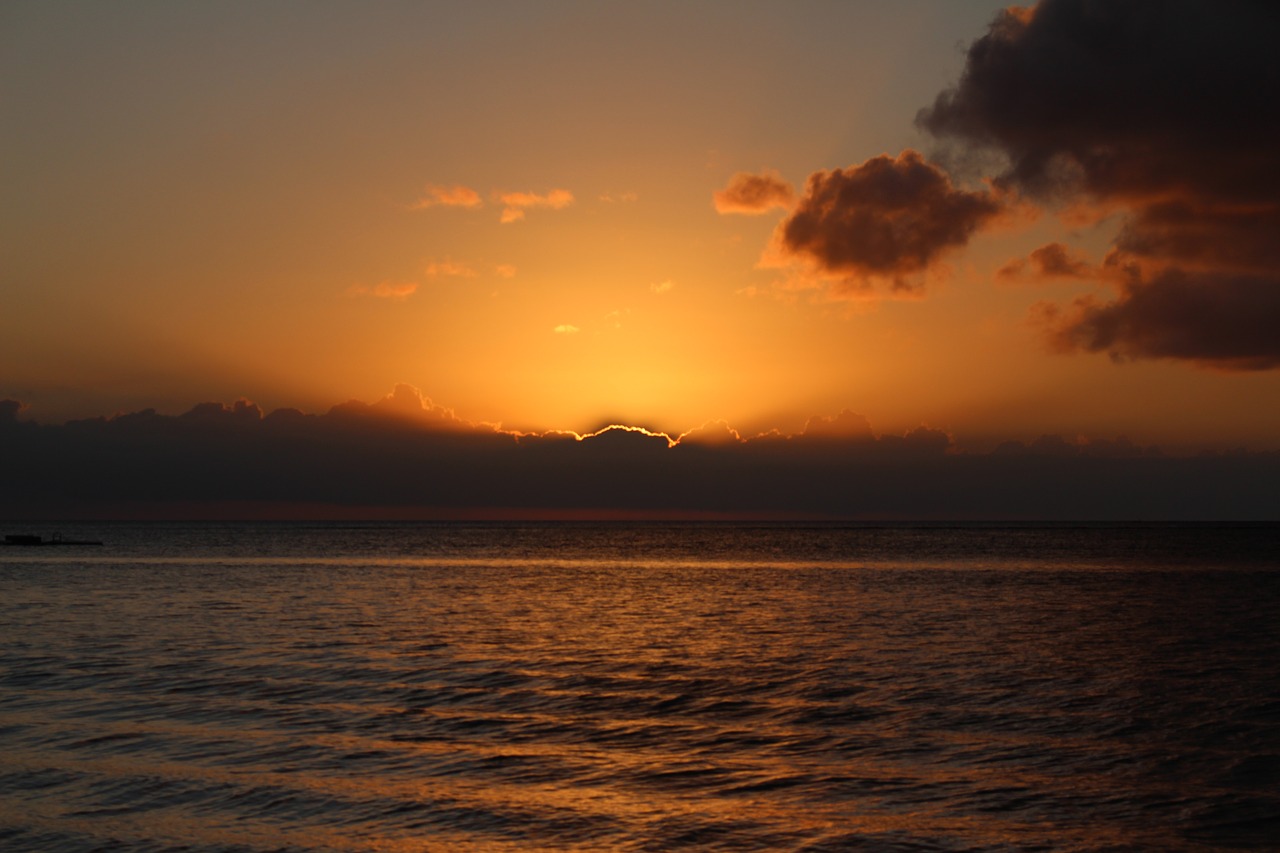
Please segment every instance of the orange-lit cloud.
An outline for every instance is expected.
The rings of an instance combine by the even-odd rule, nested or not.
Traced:
[[[775,171],[770,170],[760,174],[736,173],[725,188],[713,193],[713,204],[717,212],[724,214],[760,215],[774,208],[790,209],[795,201],[795,188]]]
[[[510,264],[499,264],[495,266],[494,271],[499,277],[506,278],[514,278],[517,274],[517,266]]]
[[[461,277],[470,278],[478,276],[478,272],[466,264],[447,259],[442,261],[429,261],[424,269],[424,275],[429,278],[446,277]]]
[[[357,284],[349,288],[347,292],[349,296],[369,296],[377,298],[396,300],[403,300],[414,294],[420,286],[414,282],[398,282],[384,281],[372,286]]]
[[[424,195],[411,206],[415,211],[437,206],[458,207],[473,209],[482,206],[483,201],[479,193],[469,187],[457,185],[451,187],[432,185],[428,185],[425,190]]]
[[[909,148],[895,158],[883,154],[856,166],[813,173],[792,212],[779,224],[764,262],[768,265],[798,265],[819,276],[836,282],[836,292],[865,292],[883,285],[896,292],[911,292],[921,288],[923,277],[947,251],[964,246],[978,229],[995,218],[1004,207],[989,190],[971,191],[955,187],[946,173]]]
[[[503,223],[516,222],[525,219],[525,210],[534,208],[557,210],[565,208],[574,202],[574,196],[570,191],[563,189],[554,189],[545,194],[526,192],[501,192],[496,194],[497,199],[504,207],[499,220]]]
[[[1043,0],[1032,13],[1007,11],[998,16],[987,34],[971,46],[960,82],[919,114],[917,124],[936,136],[980,152],[995,152],[1009,164],[996,185],[1065,210],[1121,211],[1127,217],[1104,266],[1118,289],[1110,302],[1094,295],[1065,306],[1039,306],[1036,312],[1052,345],[1064,351],[1106,352],[1118,358],[1172,358],[1233,370],[1280,368],[1280,312],[1280,169],[1276,168],[1276,140],[1280,138],[1280,76],[1275,73],[1275,44],[1280,41],[1280,19],[1266,3],[1223,6],[1179,0],[1157,4]],[[1046,264],[1046,274],[1088,277],[1085,269],[1064,256],[1065,265]]]
[[[579,333],[580,331],[579,327],[569,324],[561,324],[553,327],[553,332],[557,334],[570,335]]]
[[[676,285],[672,280],[668,279],[659,282],[650,283],[650,288],[651,292],[660,295],[668,293],[674,289]]]

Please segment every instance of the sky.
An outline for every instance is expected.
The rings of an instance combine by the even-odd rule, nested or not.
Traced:
[[[11,425],[40,425],[66,456],[76,421],[125,432],[129,413],[256,412],[259,422],[278,409],[321,419],[342,404],[405,415],[413,422],[509,437],[594,433],[613,424],[665,434],[732,435],[734,443],[818,434],[825,423],[877,441],[943,434],[947,455],[992,455],[1002,447],[1066,447],[1077,456],[1121,446],[1175,455],[1280,452],[1280,209],[1277,17],[1264,3],[1046,1],[1023,10],[975,0],[902,2],[698,3],[5,3],[0,10],[0,396]]]

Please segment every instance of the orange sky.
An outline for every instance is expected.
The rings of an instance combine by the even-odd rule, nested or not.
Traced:
[[[812,247],[779,248],[778,228],[803,203],[810,174],[857,170],[882,154],[904,170],[909,149],[939,163],[941,141],[915,125],[917,112],[962,78],[965,45],[985,33],[999,4],[921,2],[818,4],[457,4],[7,4],[0,17],[3,200],[0,204],[0,395],[26,403],[23,416],[43,423],[150,407],[177,413],[200,401],[251,398],[262,406],[322,411],[344,399],[376,400],[404,381],[467,420],[523,429],[588,429],[616,421],[677,433],[718,418],[746,433],[799,430],[811,415],[856,410],[880,432],[899,434],[927,422],[972,449],[1053,432],[1177,447],[1280,449],[1280,372],[1156,355],[1113,359],[1103,351],[1054,351],[1033,319],[1038,302],[1066,306],[1077,295],[1109,300],[1120,285],[1104,277],[997,278],[999,268],[1055,241],[1096,268],[1137,204],[1127,195],[1099,222],[1082,222],[1078,205],[999,196],[1000,213],[974,218],[973,232],[907,273],[910,294],[856,265],[824,278]],[[791,194],[757,215],[718,211],[713,199],[739,174],[768,177]],[[991,193],[990,171],[953,169],[948,192]]]

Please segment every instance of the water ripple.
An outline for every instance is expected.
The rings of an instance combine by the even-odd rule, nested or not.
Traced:
[[[296,534],[295,552],[274,557],[267,546],[210,545],[213,528],[172,529],[159,557],[136,545],[139,559],[0,561],[0,844],[5,850],[388,851],[431,849],[524,850],[1056,850],[1266,848],[1280,830],[1280,573],[1267,537],[1248,533],[1243,564],[1222,563],[1235,531],[1175,532],[1182,554],[1162,570],[1137,544],[1145,534],[1016,530],[987,566],[964,530],[917,533],[914,551],[893,531],[729,528],[491,528],[452,530],[445,553],[411,526],[408,545],[390,554],[344,557],[343,531],[315,528]],[[1184,554],[1218,554],[1214,563],[1188,564]]]

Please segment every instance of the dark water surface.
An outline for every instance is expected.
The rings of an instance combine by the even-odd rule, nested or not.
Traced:
[[[1280,841],[1280,527],[1268,526],[866,528],[710,525],[64,525],[65,535],[106,540],[104,548],[0,549],[0,850],[1027,850],[1197,850],[1276,847]],[[3,532],[53,532],[28,525]]]

